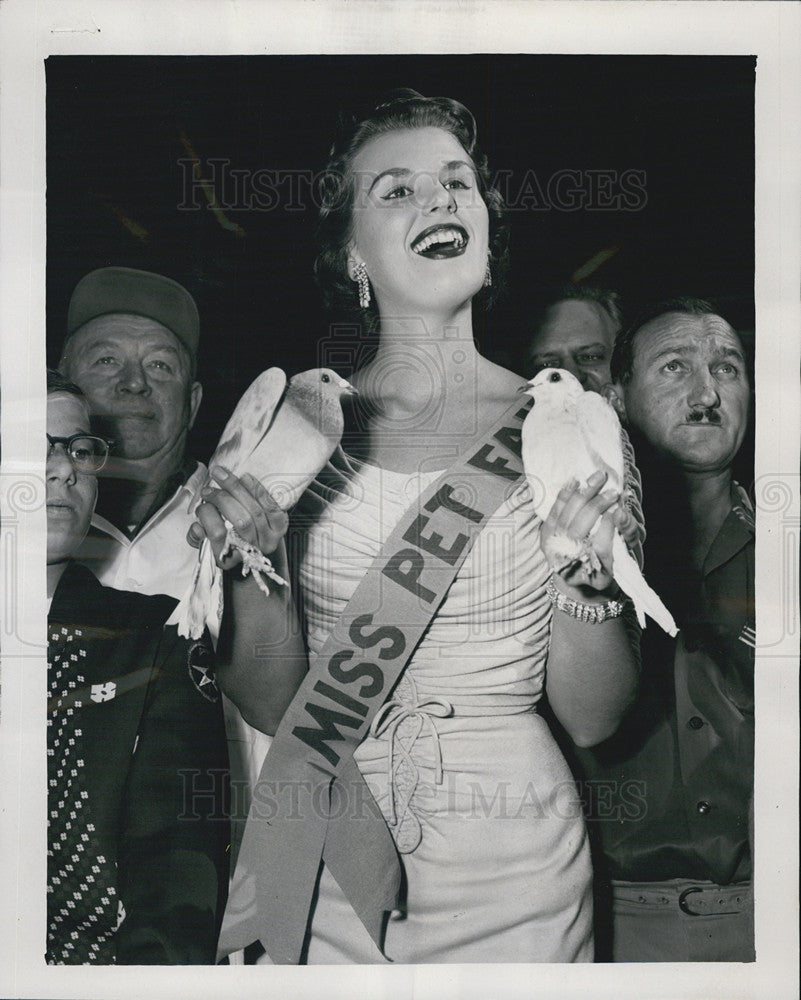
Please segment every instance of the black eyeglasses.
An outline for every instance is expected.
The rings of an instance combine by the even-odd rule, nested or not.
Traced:
[[[111,442],[97,436],[81,434],[72,435],[68,437],[60,437],[47,434],[48,448],[47,455],[48,459],[53,453],[56,446],[61,445],[69,457],[74,469],[78,472],[88,474],[94,474],[100,471],[106,463],[109,453]]]

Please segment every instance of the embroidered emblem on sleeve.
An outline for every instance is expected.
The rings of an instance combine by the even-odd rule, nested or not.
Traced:
[[[201,642],[196,642],[190,646],[188,654],[188,667],[189,675],[195,687],[202,696],[213,703],[219,699],[219,690],[216,683],[214,672],[214,656],[208,646]]]
[[[746,491],[739,484],[735,483],[732,488],[736,498],[732,508],[733,512],[746,527],[753,532],[755,532],[755,515],[754,508]]]
[[[756,637],[755,626],[753,622],[747,622],[742,628],[738,637],[739,641],[753,649],[755,649],[755,641]]]

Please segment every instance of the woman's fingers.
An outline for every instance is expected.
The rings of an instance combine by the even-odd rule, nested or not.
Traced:
[[[202,502],[198,509],[198,526],[190,529],[190,540],[200,532],[209,538],[216,560],[222,568],[227,569],[237,564],[242,558],[236,548],[223,560],[221,554],[227,535],[226,521],[230,523],[241,538],[268,556],[276,550],[287,529],[288,517],[277,505],[267,490],[251,474],[245,474],[240,478],[217,466],[212,472],[213,479],[219,484],[218,488],[206,487],[201,491]]]
[[[597,529],[593,535],[592,540],[593,549],[595,550],[602,562],[611,569],[612,563],[612,545],[613,535],[616,528],[616,513],[613,511],[609,511],[602,516]]]
[[[278,505],[267,489],[254,477],[246,472],[242,478],[242,483],[247,487],[258,502],[265,515],[269,530],[282,537],[285,533],[288,525],[288,515]]]
[[[575,480],[566,483],[559,493],[543,528],[546,548],[552,539],[562,536],[590,545],[598,561],[578,559],[559,570],[565,581],[574,586],[588,586],[596,590],[602,590],[609,586],[611,579],[612,553],[612,539],[619,515],[619,493],[615,490],[603,489],[608,479],[607,474],[599,471],[593,474],[582,489]]]
[[[221,554],[225,545],[227,534],[227,529],[222,516],[214,503],[204,501],[198,506],[196,514],[200,527],[211,545],[213,555],[215,559],[222,568],[227,569],[236,564],[240,561],[239,554],[235,552],[229,555],[223,560]]]
[[[566,482],[559,491],[548,515],[548,520],[553,523],[558,523],[565,506],[578,490],[580,485],[576,479],[571,479]]]
[[[555,531],[576,538],[583,538],[594,526],[600,517],[618,500],[619,496],[615,491],[600,492],[608,477],[604,472],[596,472],[588,479],[587,486],[581,490],[575,480],[566,484],[557,496],[548,519]]]
[[[585,503],[577,510],[566,528],[566,532],[572,537],[583,539],[589,534],[604,514],[618,502],[619,496],[615,491],[606,491],[588,499]]]
[[[254,523],[254,514],[227,490],[221,490],[208,489],[202,494],[203,504],[216,510],[220,516],[230,522],[236,531],[246,540],[255,544],[257,532]]]
[[[221,467],[215,467],[212,471],[212,476],[221,488],[219,495],[220,510],[240,534],[248,533],[252,523],[257,532],[266,527],[267,513],[248,487],[245,482]],[[203,494],[204,499],[211,500],[212,491],[206,489]],[[247,539],[255,543],[258,535]]]
[[[218,490],[207,488],[201,493],[204,501],[214,505],[223,517],[229,521],[240,536],[252,544],[259,546],[262,539],[268,535],[270,531],[265,510],[242,479],[218,467],[213,470],[213,478],[221,485]]]
[[[586,586],[598,591],[607,589],[612,581],[612,539],[615,528],[613,513],[605,513],[601,517],[589,543],[598,562],[579,560],[569,566],[567,572],[562,574],[564,579],[573,586]]]
[[[267,489],[251,474],[245,473],[240,480],[245,492],[243,498],[247,500],[248,508],[253,515],[253,520],[257,535],[256,545],[266,556],[274,552],[285,534],[289,523],[288,515],[278,505]]]
[[[206,537],[202,527],[198,521],[194,521],[189,527],[186,538],[187,542],[194,548],[200,548],[201,545],[205,537]]]
[[[574,479],[565,484],[552,508],[551,517],[556,514],[555,522],[562,531],[566,529],[579,509],[583,506],[586,501],[596,496],[602,488],[607,478],[604,473],[596,472],[589,478],[585,487],[581,488],[576,480]]]
[[[623,539],[630,548],[636,546],[640,540],[639,536],[640,532],[639,525],[629,509],[621,505],[615,513],[615,525]]]

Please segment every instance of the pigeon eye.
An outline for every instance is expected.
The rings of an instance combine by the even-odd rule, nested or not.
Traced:
[[[549,381],[553,382],[557,382],[561,380],[561,376],[557,372],[553,372],[549,377]]]
[[[325,373],[321,375],[321,381],[325,383],[329,383],[331,381],[329,375]]]

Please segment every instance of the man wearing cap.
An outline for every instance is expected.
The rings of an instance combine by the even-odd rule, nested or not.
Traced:
[[[189,293],[180,284],[160,274],[121,267],[106,267],[87,274],[76,286],[69,306],[67,332],[60,365],[61,371],[81,387],[89,401],[98,432],[113,440],[112,453],[92,527],[77,557],[107,586],[146,593],[165,593],[180,599],[193,571],[198,554],[185,540],[191,523],[187,502],[206,477],[206,467],[185,457],[186,438],[199,409],[203,388],[195,379],[199,326],[197,306]]]
[[[186,437],[197,415],[203,390],[195,378],[199,328],[198,310],[190,294],[178,283],[162,275],[121,267],[107,267],[89,273],[77,284],[69,305],[67,335],[60,363],[61,372],[77,384],[88,399],[96,431],[113,441],[111,455],[103,472],[97,507],[87,537],[75,555],[107,587],[146,594],[165,594],[180,600],[191,582],[198,560],[198,550],[188,543],[187,534],[196,517],[190,510],[190,500],[206,481],[207,467],[185,456]],[[270,738],[247,724],[233,704],[223,696],[231,779],[232,860],[242,832],[249,802],[247,791],[258,776]],[[241,614],[238,626],[242,647],[259,648],[270,628],[264,615]],[[304,667],[299,664],[271,682],[285,688],[288,703]]]

